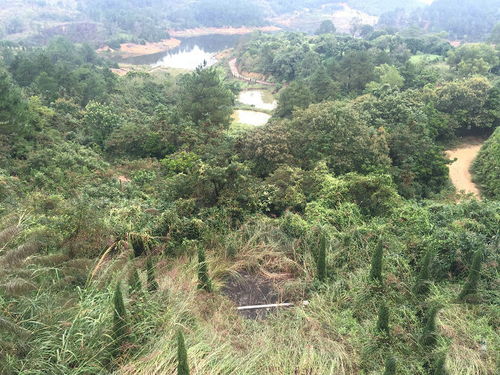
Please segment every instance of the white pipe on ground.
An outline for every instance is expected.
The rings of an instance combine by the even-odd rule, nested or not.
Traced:
[[[293,303],[278,303],[280,304],[275,304],[257,305],[253,305],[237,307],[238,312],[239,311],[245,310],[262,309],[268,308],[285,307],[291,307],[296,305]],[[306,306],[310,303],[307,301],[303,301],[301,305]]]

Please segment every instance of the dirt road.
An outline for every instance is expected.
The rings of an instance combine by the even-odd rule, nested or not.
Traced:
[[[450,178],[457,191],[462,191],[466,193],[472,193],[480,199],[480,192],[479,190],[472,180],[472,176],[470,170],[475,159],[484,141],[477,139],[468,139],[461,145],[454,149],[446,151],[446,155],[452,160],[457,159],[456,161],[449,165],[449,172]]]
[[[237,59],[235,58],[231,60],[230,59],[229,64],[232,74],[235,78],[252,83],[255,83],[270,86],[274,86],[275,84],[270,82],[259,80],[258,80],[243,76],[244,75],[240,74],[239,69],[237,65]]]

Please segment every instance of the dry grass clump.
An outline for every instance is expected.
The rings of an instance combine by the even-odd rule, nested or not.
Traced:
[[[19,266],[26,261],[27,258],[37,253],[40,248],[40,244],[36,242],[28,242],[18,246],[16,249],[12,249],[6,252],[0,259],[0,265],[11,268]]]

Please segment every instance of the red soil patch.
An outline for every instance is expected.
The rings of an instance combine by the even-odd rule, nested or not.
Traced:
[[[169,38],[171,39],[166,39],[159,42],[140,44],[131,43],[127,43],[121,44],[120,48],[121,49],[117,51],[112,49],[108,46],[104,46],[98,49],[97,52],[112,52],[117,54],[124,58],[134,57],[154,54],[163,52],[177,47],[181,44],[180,40],[173,38]]]

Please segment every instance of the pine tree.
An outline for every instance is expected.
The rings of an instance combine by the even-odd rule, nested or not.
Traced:
[[[129,278],[129,283],[130,293],[132,293],[140,291],[142,288],[142,284],[140,279],[139,274],[137,269],[134,269]]]
[[[420,339],[420,344],[425,347],[430,348],[434,347],[437,341],[436,322],[436,318],[440,308],[439,306],[435,306],[430,309],[425,319],[425,323],[422,335]]]
[[[430,249],[425,255],[421,263],[421,268],[418,275],[414,288],[414,293],[417,295],[423,296],[427,294],[429,290],[429,284],[430,266],[432,258],[432,253]]]
[[[378,243],[375,251],[372,258],[371,265],[370,278],[375,281],[382,283],[382,272],[383,256],[383,252],[384,246],[381,240]]]
[[[394,357],[391,356],[387,358],[385,364],[385,368],[384,375],[396,375],[396,370],[397,366]]]
[[[209,277],[207,263],[206,264],[205,252],[203,248],[199,246],[198,253],[198,288],[204,290],[208,292],[211,292],[212,288],[211,282]]]
[[[117,283],[114,295],[113,302],[113,332],[112,336],[114,340],[114,348],[115,354],[119,354],[118,353],[122,344],[127,338],[127,331],[126,312],[120,283]]]
[[[153,292],[157,290],[158,288],[158,284],[155,279],[154,265],[153,264],[152,258],[148,258],[147,263],[147,289],[149,292]]]
[[[177,371],[177,375],[189,375],[189,370],[187,357],[187,353],[186,349],[183,335],[181,330],[179,330],[177,336],[178,353],[177,356],[178,364]]]
[[[327,243],[326,239],[326,235],[322,232],[320,239],[319,249],[317,261],[317,277],[320,282],[324,282],[326,278],[326,243]]]
[[[389,311],[385,303],[383,303],[380,307],[378,315],[378,319],[376,328],[378,332],[385,333],[383,334],[389,335],[390,332],[389,327]]]
[[[472,295],[477,293],[477,288],[480,276],[481,264],[482,259],[482,255],[481,251],[477,251],[474,255],[469,275],[467,280],[458,298],[460,301],[464,300],[466,296]]]
[[[447,375],[448,373],[448,371],[446,369],[446,355],[444,354],[442,355],[440,355],[436,361],[433,372],[433,375]]]

